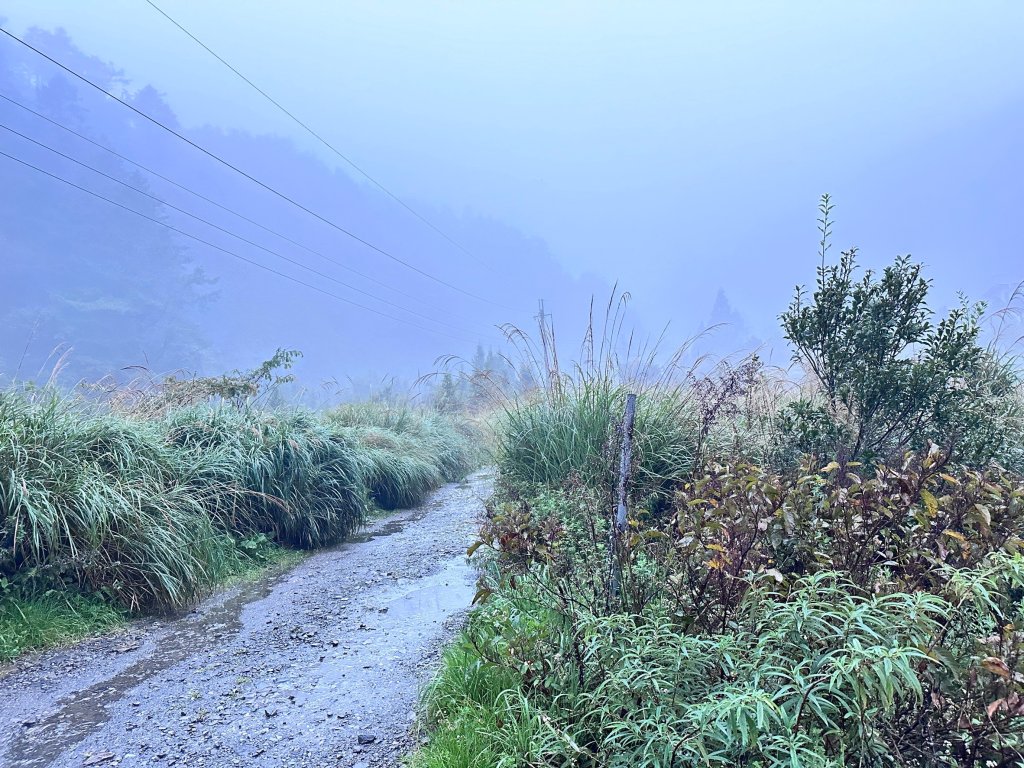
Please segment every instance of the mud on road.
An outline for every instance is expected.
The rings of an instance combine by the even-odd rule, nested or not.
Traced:
[[[375,521],[345,545],[315,554],[290,571],[238,586],[208,600],[185,616],[140,622],[116,634],[22,660],[0,675],[0,767],[13,768],[104,766],[175,766],[341,767],[396,766],[414,744],[413,726],[420,688],[437,665],[441,648],[458,627],[472,599],[474,575],[464,556],[491,485],[488,476],[480,472],[464,483],[449,485],[434,493],[423,506]]]

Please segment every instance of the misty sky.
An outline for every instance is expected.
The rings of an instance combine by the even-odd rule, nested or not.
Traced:
[[[424,210],[475,214],[544,242],[556,262],[588,285],[621,285],[651,328],[669,321],[683,335],[707,323],[720,288],[757,337],[770,337],[796,283],[814,279],[817,197],[830,191],[836,203],[835,249],[858,245],[865,265],[883,265],[902,252],[925,262],[936,283],[936,303],[952,303],[956,292],[997,300],[1024,277],[1024,248],[1018,231],[1024,184],[1024,4],[1017,2],[694,2],[268,2],[157,0],[158,4],[398,195]],[[63,27],[77,46],[123,70],[130,86],[155,85],[189,129],[206,125],[282,135],[331,164],[341,164],[141,0],[5,0],[0,12],[13,32]],[[530,313],[540,296],[557,306],[542,272],[511,296],[503,288],[520,265],[505,255],[466,286]]]

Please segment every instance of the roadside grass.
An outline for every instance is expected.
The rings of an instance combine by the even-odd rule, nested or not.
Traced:
[[[530,487],[558,487],[571,478],[588,486],[600,487],[608,484],[619,440],[618,431],[628,392],[640,392],[635,425],[634,462],[634,486],[637,494],[647,497],[658,495],[690,474],[698,444],[691,399],[685,388],[667,383],[642,385],[618,381],[614,374],[599,372],[582,375],[541,392],[514,400],[506,405],[497,442],[497,452],[503,480],[506,484]]]
[[[388,510],[419,505],[429,492],[443,483],[458,481],[483,461],[480,438],[475,429],[467,423],[436,411],[386,403],[359,403],[344,405],[327,413],[325,419],[333,428],[350,439],[362,450],[358,452],[362,482],[375,505]]]
[[[284,545],[305,548],[328,546],[343,539],[361,523],[366,509],[366,489],[362,482],[359,454],[351,440],[329,428],[316,414],[304,411],[268,411],[204,406],[171,413],[165,421],[167,439],[186,460],[186,473],[197,493],[203,496],[220,528],[245,535],[265,534]]]
[[[291,551],[332,546],[356,530],[374,506],[389,509],[415,505],[443,482],[462,478],[477,465],[481,455],[467,430],[453,418],[422,409],[381,405],[347,406],[326,414],[297,409],[265,410],[221,401],[133,416],[80,398],[47,390],[0,390],[0,577],[6,585],[4,629],[7,654],[77,635],[98,624],[91,598],[70,597],[62,604],[55,595],[94,595],[114,611],[130,614],[179,608],[194,602],[218,585],[299,557]]]
[[[632,492],[655,505],[663,503],[674,485],[690,475],[698,457],[702,435],[699,401],[692,386],[696,371],[703,361],[698,358],[688,364],[690,339],[672,350],[660,350],[660,342],[641,342],[623,331],[629,296],[612,292],[602,318],[595,319],[592,307],[577,359],[567,366],[552,325],[542,324],[537,338],[514,326],[507,326],[504,332],[520,357],[515,369],[525,372],[528,385],[504,389],[496,382],[487,394],[495,409],[495,459],[500,472],[500,485],[528,495],[539,488],[561,487],[569,483],[600,489],[610,489],[621,443],[620,426],[628,393],[637,395],[633,449]],[[473,376],[486,388],[490,380],[485,376]]]
[[[440,670],[424,693],[421,722],[429,731],[429,742],[409,759],[411,768],[477,768],[496,764],[503,752],[500,741],[511,736],[510,729],[519,722],[513,717],[502,717],[503,703],[508,692],[515,692],[522,680],[506,669],[499,668],[484,661],[473,646],[466,634],[445,651]]]
[[[51,591],[32,597],[3,596],[0,600],[0,663],[9,662],[25,652],[67,644],[86,637],[104,633],[122,627],[128,619],[127,612],[98,597],[87,597],[70,593]]]

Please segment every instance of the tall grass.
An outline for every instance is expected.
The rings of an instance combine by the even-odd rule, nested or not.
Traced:
[[[627,393],[638,389],[605,376],[576,379],[544,395],[517,400],[506,409],[498,444],[499,464],[506,480],[533,485],[558,486],[573,476],[589,486],[606,484],[613,475],[614,452],[619,440],[618,432]],[[634,486],[641,495],[657,492],[671,482],[685,477],[693,466],[696,432],[688,398],[681,388],[646,387],[638,400],[634,438]]]
[[[479,437],[472,428],[448,415],[425,409],[418,409],[407,405],[383,403],[361,403],[344,405],[328,413],[325,419],[334,429],[360,447],[362,480],[376,504],[385,509],[412,506],[421,502],[428,492],[442,483],[459,480],[483,460]]]
[[[614,477],[615,453],[620,443],[619,431],[627,393],[638,394],[634,438],[633,486],[637,496],[656,496],[692,471],[700,437],[691,384],[694,368],[681,365],[688,345],[677,348],[663,363],[658,364],[658,344],[638,344],[621,333],[627,295],[608,303],[601,326],[595,324],[592,312],[577,361],[564,368],[552,326],[541,325],[538,339],[517,328],[505,328],[522,359],[513,368],[529,371],[537,386],[530,390],[495,394],[503,415],[498,428],[497,457],[503,481],[514,486],[560,486],[570,479],[595,488],[605,486]]]
[[[245,534],[264,533],[284,544],[306,548],[329,545],[346,537],[361,521],[366,507],[366,489],[362,486],[360,461],[355,445],[344,435],[338,434],[311,413],[246,411],[225,407],[201,407],[171,414],[166,421],[167,439],[187,457],[193,470],[190,480],[208,491],[212,513],[222,527]]]
[[[415,504],[434,488],[471,470],[478,456],[468,435],[450,418],[412,409],[390,409],[384,406],[346,407],[326,416],[302,410],[268,411],[225,404],[195,406],[147,417],[126,416],[84,400],[48,391],[6,391],[0,391],[0,586],[29,596],[59,587],[97,596],[130,610],[155,609],[187,605],[236,570],[246,554],[245,540],[265,540],[296,548],[322,547],[341,541],[361,523],[371,500],[388,509]]]
[[[156,604],[179,605],[194,599],[218,576],[223,566],[224,537],[207,512],[204,494],[177,480],[191,474],[187,460],[164,441],[158,424],[130,422],[115,415],[73,406],[69,400],[48,393],[32,398],[13,392],[0,393],[0,506],[4,547],[0,560],[0,574],[19,577],[23,582],[41,585],[71,585],[87,591],[105,591],[114,601],[134,609]]]

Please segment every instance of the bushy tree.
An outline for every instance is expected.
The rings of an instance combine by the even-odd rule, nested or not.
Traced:
[[[801,286],[781,320],[786,337],[793,347],[793,357],[813,379],[817,390],[813,398],[802,398],[788,405],[782,414],[783,429],[802,451],[848,459],[887,459],[932,440],[957,451],[966,460],[980,463],[992,457],[999,436],[991,418],[991,400],[1012,386],[1008,373],[996,366],[979,343],[980,321],[985,305],[963,302],[937,321],[926,302],[931,282],[922,276],[922,266],[901,255],[879,275],[868,269],[857,279],[856,248],[843,252],[837,264],[827,265],[832,205],[827,195],[820,202],[821,264],[817,271],[817,286],[811,295]]]

